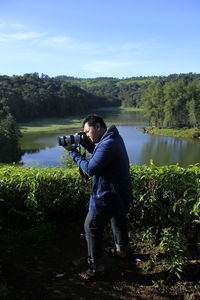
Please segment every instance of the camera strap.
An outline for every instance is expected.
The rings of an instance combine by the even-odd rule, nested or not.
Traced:
[[[84,172],[83,171],[79,166],[79,172],[83,181],[86,182],[89,180],[89,176]],[[86,150],[84,147],[84,151],[85,152],[81,153],[81,147],[79,144],[79,150],[81,154],[83,157],[84,158],[86,158]]]

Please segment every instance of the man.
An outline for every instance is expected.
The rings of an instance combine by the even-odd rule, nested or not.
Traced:
[[[126,222],[126,215],[129,211],[131,194],[131,183],[129,169],[129,160],[123,140],[115,126],[107,127],[103,119],[96,115],[88,115],[83,121],[83,130],[87,136],[88,140],[93,143],[91,148],[91,142],[87,148],[87,142],[84,147],[93,153],[88,161],[84,156],[80,154],[76,148],[71,145],[65,147],[69,152],[71,157],[86,175],[93,177],[92,191],[90,196],[89,207],[89,211],[84,224],[86,238],[88,250],[88,257],[89,269],[80,274],[81,279],[87,281],[96,279],[104,273],[103,254],[102,244],[104,227],[110,222],[112,229],[116,248],[110,249],[110,253],[122,257],[126,257],[128,245],[128,236]]]

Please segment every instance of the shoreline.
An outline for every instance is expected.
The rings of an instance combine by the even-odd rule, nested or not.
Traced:
[[[190,139],[199,140],[200,142],[200,129],[198,128],[186,128],[182,129],[176,128],[177,129],[169,128],[163,128],[151,126],[146,126],[148,127],[140,128],[139,127],[139,131],[141,131],[145,133],[157,135],[164,136],[169,136],[173,137]]]

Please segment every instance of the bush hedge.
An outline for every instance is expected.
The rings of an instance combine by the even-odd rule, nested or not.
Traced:
[[[71,220],[79,218],[85,209],[86,210],[88,195],[90,190],[90,182],[86,185],[83,183],[79,174],[78,169],[73,169],[66,170],[59,168],[28,168],[13,166],[0,167],[0,217],[1,227],[5,227],[5,228],[28,225],[33,225],[37,223],[65,218]]]
[[[77,168],[72,169],[52,168],[27,168],[16,166],[2,166],[0,169],[0,227],[7,229],[12,227],[29,226],[41,222],[46,222],[60,220],[75,221],[86,215],[88,199],[91,187],[91,181],[83,181]],[[129,222],[136,227],[151,227],[160,232],[165,228],[181,228],[182,232],[189,236],[198,231],[200,222],[200,166],[196,165],[183,168],[177,165],[159,167],[152,165],[135,166],[131,165],[131,173],[133,190]]]
[[[191,166],[187,168],[183,168],[177,165],[158,167],[153,165],[149,166],[143,165],[145,166],[132,166],[131,171],[133,190],[132,207],[131,211],[132,221],[139,225],[165,228],[170,226],[179,228],[180,227],[187,229],[200,222],[200,166],[198,165]]]

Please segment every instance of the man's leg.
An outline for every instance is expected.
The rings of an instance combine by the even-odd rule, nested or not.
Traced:
[[[116,250],[119,255],[119,256],[124,257],[126,256],[129,245],[128,238],[128,232],[127,227],[126,216],[124,215],[119,215],[117,216],[113,216],[111,219],[111,225],[113,233],[116,249]]]
[[[94,218],[92,216],[89,212],[86,218],[84,226],[88,250],[88,263],[97,266],[101,265],[103,262],[103,253],[102,249],[103,239],[103,234],[105,225],[108,223],[109,219],[100,217],[98,216]]]

